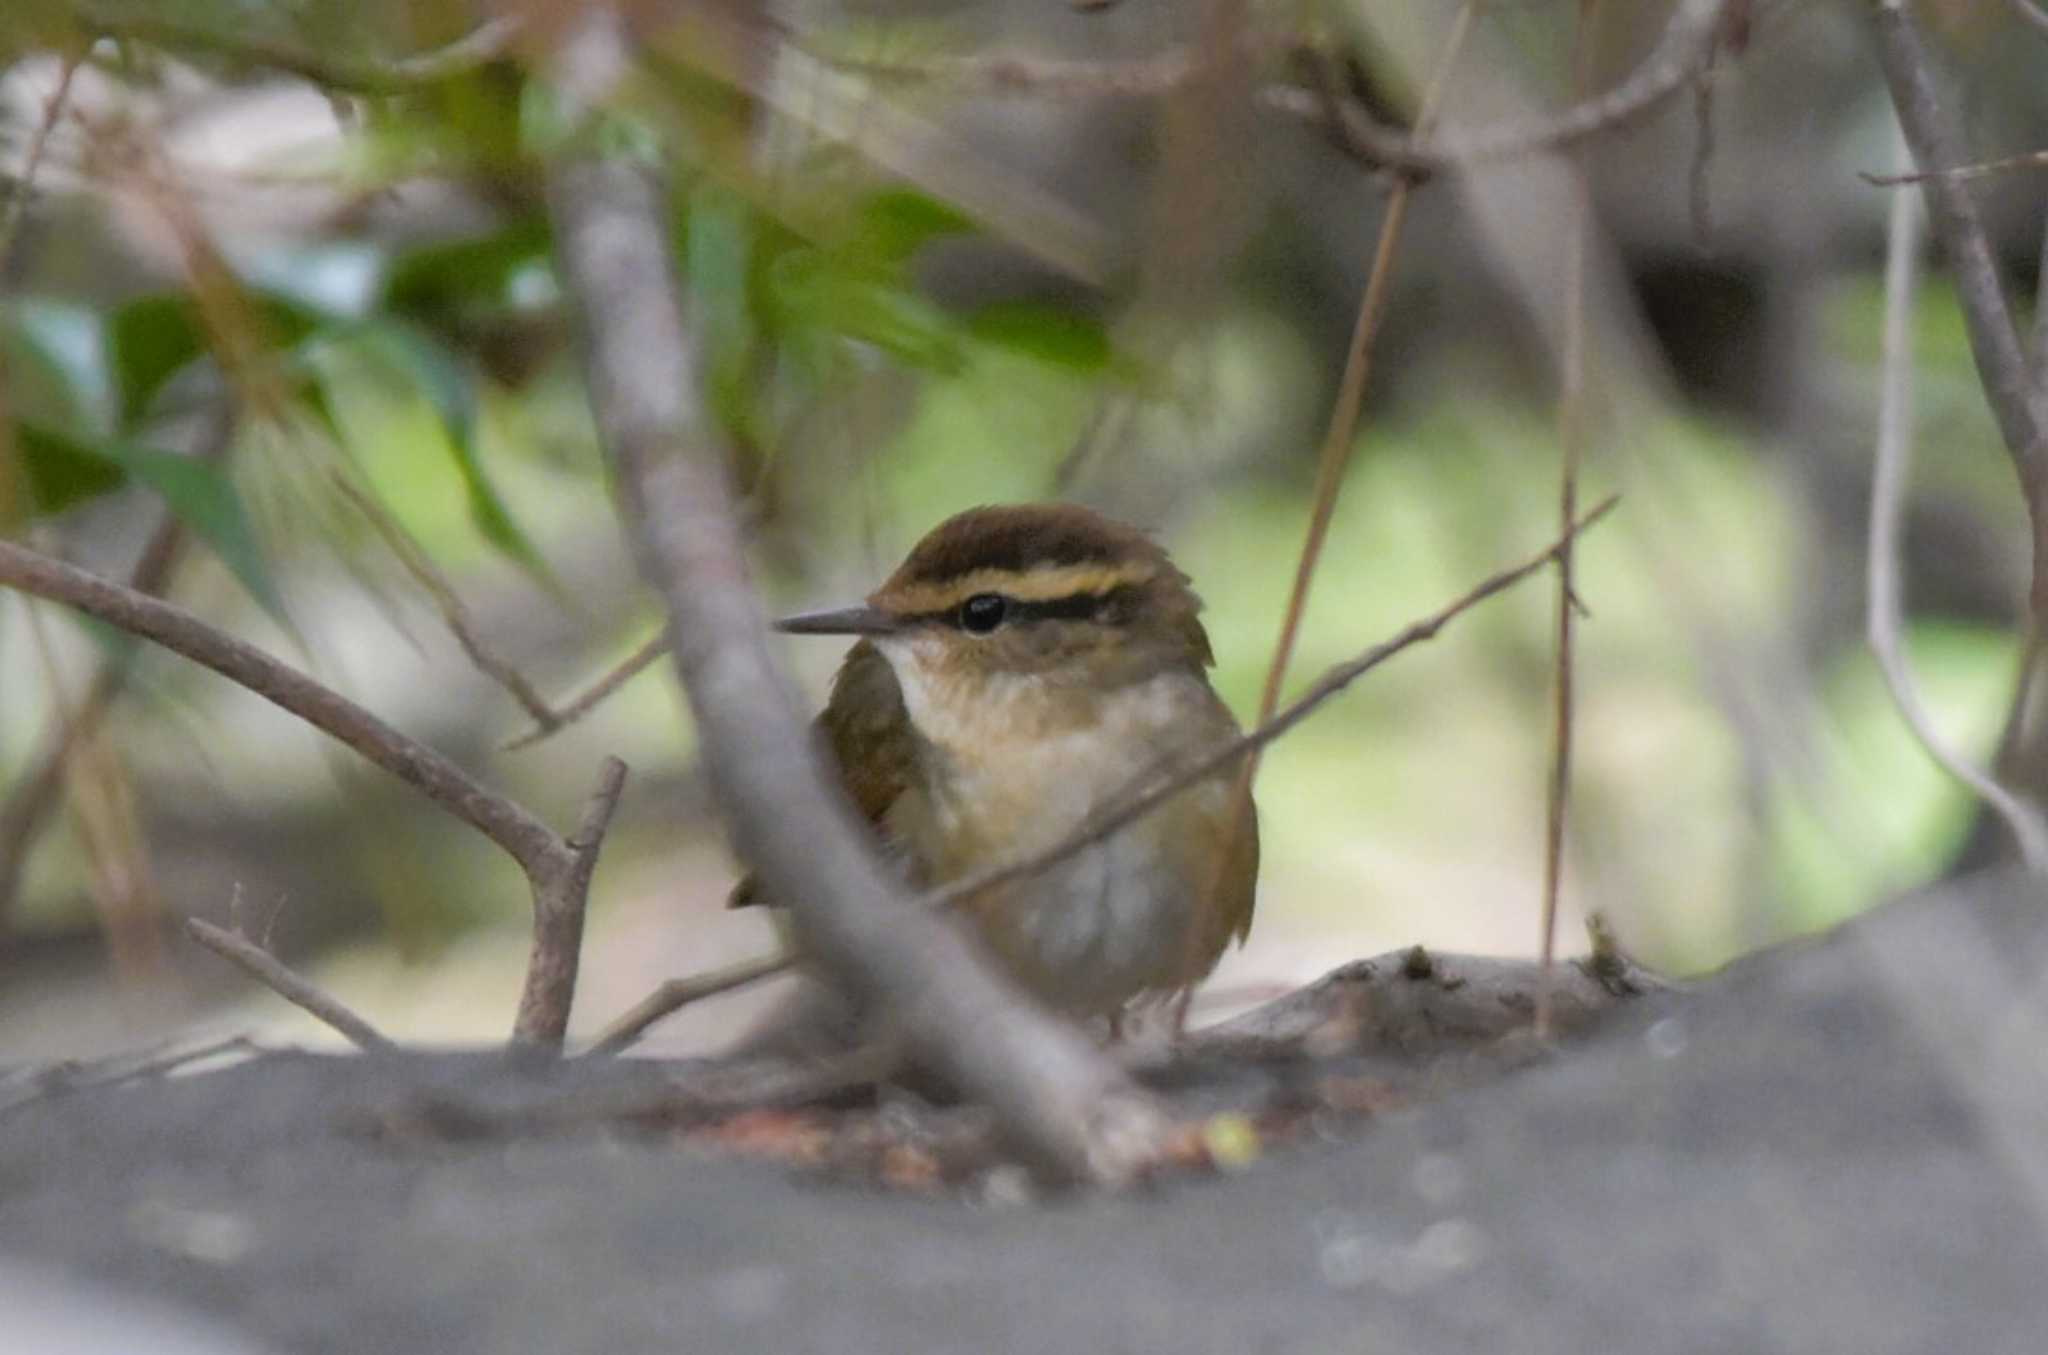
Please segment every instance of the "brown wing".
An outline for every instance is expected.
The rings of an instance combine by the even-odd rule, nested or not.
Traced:
[[[834,679],[828,703],[814,723],[822,741],[838,767],[844,787],[863,816],[877,825],[908,783],[912,766],[912,745],[900,688],[888,663],[869,641],[862,640],[851,649]],[[736,885],[728,899],[728,907],[744,907],[758,904],[756,878],[751,872]]]

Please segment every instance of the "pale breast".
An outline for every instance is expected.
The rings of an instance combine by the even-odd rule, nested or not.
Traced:
[[[1230,933],[1211,919],[1234,902],[1215,895],[1234,886],[1219,870],[1219,845],[1229,828],[1229,774],[1191,788],[1158,810],[1040,873],[990,891],[963,906],[1016,976],[1048,1002],[1077,1013],[1111,1012],[1139,994],[1183,987],[1212,969]],[[1237,725],[1204,681],[1190,673],[1172,670],[1103,698],[1091,719],[1049,729],[1044,720],[1005,720],[986,706],[971,737],[936,720],[927,773],[888,818],[929,883],[939,885],[997,861],[1011,860],[1059,842],[1130,790],[1135,779],[1164,775],[1236,735]],[[1042,715],[1044,695],[1019,689],[1008,697]]]

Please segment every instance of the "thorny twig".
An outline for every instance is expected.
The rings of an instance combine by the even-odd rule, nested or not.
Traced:
[[[312,1015],[367,1052],[387,1052],[395,1048],[395,1044],[334,997],[289,968],[248,939],[199,918],[188,918],[184,926],[188,936],[196,943],[229,961],[292,1003]]]

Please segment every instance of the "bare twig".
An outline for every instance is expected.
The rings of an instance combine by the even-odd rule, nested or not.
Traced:
[[[120,1085],[148,1078],[163,1077],[189,1065],[236,1053],[258,1055],[264,1051],[248,1035],[236,1035],[196,1046],[177,1048],[175,1040],[158,1042],[145,1048],[90,1061],[69,1060],[21,1070],[0,1079],[0,1118],[29,1104],[53,1096],[86,1089]],[[26,1091],[14,1092],[17,1083],[28,1083]]]
[[[670,652],[668,631],[664,628],[646,641],[629,656],[567,702],[557,707],[545,706],[545,717],[536,714],[536,726],[502,746],[506,752],[521,749],[539,742],[560,729],[581,719],[634,677]]]
[[[566,851],[534,879],[534,922],[530,957],[514,1026],[513,1043],[553,1051],[560,1050],[573,1003],[589,887],[603,839],[620,797],[628,768],[618,757],[607,757],[601,766],[598,783],[587,802],[576,830],[562,843]]]
[[[1359,157],[1386,167],[1425,172],[1518,159],[1568,148],[1599,135],[1632,127],[1654,113],[1703,71],[1722,37],[1726,0],[1681,0],[1657,42],[1641,64],[1615,88],[1542,120],[1505,123],[1429,137],[1420,126],[1412,136],[1378,121],[1356,100],[1346,99],[1334,104],[1340,134]],[[1317,121],[1330,116],[1334,106],[1316,92],[1288,86],[1275,86],[1264,91],[1261,99],[1276,110]]]
[[[1957,132],[1936,91],[1930,61],[1916,22],[1904,0],[1878,0],[1874,13],[1879,56],[1907,144],[1920,171],[1934,175],[1923,184],[1932,225],[1953,274],[1980,380],[2020,483],[2032,530],[2033,560],[2028,612],[2037,627],[2048,619],[2048,393],[2033,382],[1976,204],[1963,184],[1939,171],[1966,162]]]
[[[34,181],[44,159],[50,139],[60,119],[76,74],[84,59],[84,53],[62,58],[57,84],[45,104],[44,111],[29,141],[20,173],[12,183],[4,184],[5,198],[0,203],[0,276],[4,276],[7,258],[33,189]]]
[[[534,867],[559,849],[559,839],[543,822],[509,799],[487,789],[445,757],[396,730],[371,713],[259,649],[221,631],[174,604],[154,599],[8,541],[0,541],[0,585],[75,607],[125,632],[153,641],[211,669],[306,721],[422,792],[505,849],[522,867]]]
[[[539,726],[536,737],[555,731],[562,721],[519,668],[495,653],[477,636],[473,621],[456,591],[418,544],[378,501],[339,473],[332,478],[337,489],[362,514],[414,581],[433,598],[446,626],[474,667],[505,690]]]
[[[1412,179],[1402,179],[1389,197],[1374,245],[1366,287],[1356,316],[1337,397],[1319,454],[1309,523],[1260,699],[1256,723],[1268,722],[1276,709],[1343,476],[1352,451],[1375,341],[1383,317],[1391,280],[1392,261],[1402,233],[1414,187]],[[1476,6],[1473,0],[1461,5],[1421,103],[1416,125],[1426,132],[1436,113],[1450,70],[1468,32]],[[1245,765],[1246,789],[1255,770],[1255,760]]]
[[[652,1025],[691,1004],[744,987],[791,969],[795,962],[793,956],[778,954],[745,961],[708,973],[667,981],[607,1027],[588,1052],[597,1055],[616,1054],[633,1045]]]
[[[1552,687],[1553,721],[1547,782],[1539,945],[1540,984],[1532,1026],[1538,1038],[1548,1038],[1551,1021],[1548,979],[1553,965],[1569,796],[1574,715],[1575,551],[1568,536],[1558,554]],[[1565,228],[1564,288],[1558,430],[1561,453],[1559,507],[1561,529],[1567,532],[1576,518],[1584,438],[1587,324],[1585,291],[1590,239],[1590,164],[1582,146],[1578,155]],[[1589,80],[1597,0],[1579,0],[1574,35],[1574,97],[1582,97]]]
[[[2010,829],[2030,870],[2048,870],[2048,828],[2038,813],[1967,760],[1935,727],[1902,644],[1901,530],[1912,449],[1913,309],[1925,221],[1922,203],[1914,194],[1894,197],[1889,214],[1882,352],[1883,379],[1870,511],[1866,635],[1894,702],[1906,724],[1934,761],[1999,815]],[[1898,153],[1903,161],[1910,154],[1901,140]]]
[[[130,634],[145,638],[207,667],[309,723],[430,798],[503,848],[520,866],[532,890],[536,930],[535,961],[547,965],[545,974],[530,976],[514,1040],[558,1051],[565,1030],[575,975],[575,955],[562,953],[566,907],[581,911],[596,845],[586,830],[601,832],[622,768],[608,764],[583,830],[567,842],[517,802],[490,790],[437,751],[406,736],[361,707],[259,649],[221,631],[175,605],[146,596],[10,542],[0,541],[0,585],[76,608]],[[534,998],[536,991],[548,994],[545,1004]]]
[[[1078,831],[1045,850],[973,874],[926,895],[933,907],[950,907],[982,891],[1043,870],[1146,815],[1192,785],[1215,774],[1279,738],[1368,671],[1411,646],[1432,639],[1457,616],[1551,564],[1567,544],[1607,514],[1619,499],[1611,495],[1580,519],[1568,533],[1522,564],[1492,575],[1438,611],[1326,671],[1301,696],[1259,726],[1157,784],[1118,799],[1113,808],[1094,817]]]
[[[1129,1181],[1161,1157],[1169,1130],[1162,1110],[1077,1031],[1031,1004],[1010,982],[988,970],[966,936],[949,922],[922,915],[893,879],[841,795],[827,783],[786,680],[773,663],[759,606],[749,586],[726,464],[699,383],[700,351],[686,327],[670,251],[668,188],[656,172],[617,157],[566,155],[549,175],[548,198],[563,279],[580,319],[591,401],[644,573],[667,605],[678,671],[699,730],[705,762],[731,814],[743,854],[756,865],[768,893],[791,902],[809,950],[848,994],[902,1034],[914,1056],[994,1111],[1009,1133],[1039,1161],[1064,1174],[1111,1184]],[[617,14],[593,5],[563,52],[562,83],[588,107],[600,106],[629,66],[632,46]]]
[[[2034,151],[1992,160],[1923,171],[1903,171],[1879,175],[1860,173],[1859,177],[1869,184],[1881,187],[1919,185],[1937,177],[1956,182],[1963,182],[2019,170],[2048,169],[2048,151]]]
[[[523,27],[523,17],[512,13],[487,20],[469,33],[441,47],[410,56],[380,60],[352,60],[304,46],[276,42],[249,35],[243,28],[204,27],[128,9],[108,13],[88,4],[78,8],[79,21],[102,37],[135,41],[175,51],[200,54],[243,65],[277,70],[329,88],[363,94],[393,94],[448,79],[502,58],[511,50]]]
[[[1656,43],[1639,67],[1613,89],[1541,120],[1507,122],[1431,136],[1420,123],[1412,133],[1377,121],[1354,97],[1327,98],[1327,91],[1280,83],[1259,91],[1260,102],[1290,116],[1332,125],[1346,149],[1375,166],[1421,173],[1515,159],[1560,150],[1610,131],[1632,127],[1659,109],[1705,69],[1721,39],[1728,0],[1682,0]],[[803,33],[785,30],[785,39],[826,65],[880,79],[965,84],[1004,93],[1135,98],[1160,97],[1196,77],[1205,65],[1193,48],[1177,48],[1141,58],[1112,61],[1061,60],[1011,53],[909,58],[836,53]],[[1250,32],[1238,46],[1246,58],[1305,51],[1299,41]],[[1311,61],[1328,54],[1307,50]]]
[[[1338,392],[1319,453],[1308,526],[1257,708],[1255,725],[1268,724],[1276,711],[1345,470],[1350,460],[1373,351],[1391,284],[1392,264],[1417,182],[1411,175],[1397,180],[1385,207],[1374,245],[1368,278],[1352,330]],[[1220,890],[1225,864],[1234,859],[1240,840],[1251,830],[1252,788],[1259,767],[1256,754],[1241,763],[1233,790],[1231,814],[1216,855],[1216,877],[1207,888]],[[1476,0],[1466,0],[1457,12],[1423,96],[1415,121],[1425,133],[1434,119],[1451,70],[1476,13]],[[1327,100],[1336,105],[1344,96],[1327,61],[1317,67],[1325,78]],[[1184,1027],[1192,989],[1183,994],[1173,1016],[1176,1034]],[[1199,933],[1190,928],[1189,945]]]
[[[352,1010],[245,938],[198,918],[186,919],[186,934],[196,943],[221,956],[366,1051],[383,1052],[396,1048],[393,1043]]]

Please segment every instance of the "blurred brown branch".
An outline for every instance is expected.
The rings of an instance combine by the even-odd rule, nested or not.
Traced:
[[[643,570],[668,607],[676,666],[698,727],[705,759],[741,843],[771,894],[792,901],[818,961],[929,1066],[990,1108],[1033,1157],[1065,1175],[1112,1184],[1127,1182],[1160,1159],[1169,1133],[1162,1110],[1076,1030],[1032,1005],[1011,984],[992,973],[951,921],[925,913],[901,892],[842,799],[828,787],[786,681],[771,658],[766,627],[750,587],[722,450],[698,386],[698,341],[688,330],[670,251],[666,182],[645,165],[587,154],[565,157],[550,174],[549,203],[563,279],[580,318],[591,402]],[[628,37],[618,16],[596,7],[563,52],[563,83],[587,107],[599,106],[631,61]]]

